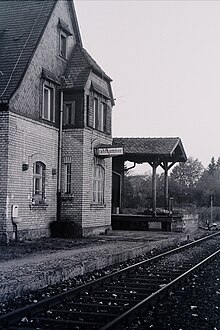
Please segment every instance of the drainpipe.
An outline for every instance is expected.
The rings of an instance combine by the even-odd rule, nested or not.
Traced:
[[[61,91],[60,98],[60,113],[59,130],[59,134],[58,153],[58,174],[57,193],[57,220],[60,220],[61,208],[61,164],[62,146],[62,135],[63,117],[63,91]]]

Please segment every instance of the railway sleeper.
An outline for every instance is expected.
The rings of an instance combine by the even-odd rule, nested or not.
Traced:
[[[135,297],[134,295],[132,300],[131,297],[127,298],[115,297],[116,298],[111,297],[97,296],[94,298],[96,298],[94,302],[96,301],[98,303],[102,303],[107,301],[108,303],[112,303],[116,305],[120,303],[133,303],[135,304],[141,300],[142,299],[137,299],[136,295]],[[85,302],[84,300],[83,302]],[[88,300],[87,301],[88,303]]]
[[[118,316],[118,313],[116,314],[105,312],[98,310],[92,312],[86,311],[76,311],[74,310],[70,311],[66,310],[66,311],[63,310],[61,311],[57,309],[52,309],[51,312],[52,317],[55,313],[55,315],[63,318],[69,317],[67,318],[74,319],[78,317],[82,317],[83,316],[89,319],[94,317],[106,319],[106,318],[109,319],[114,318]]]
[[[69,309],[74,308],[77,310],[84,311],[92,311],[96,308],[97,308],[102,312],[107,312],[117,310],[117,311],[123,309],[124,306],[118,306],[106,304],[100,304],[90,303],[92,304],[86,303],[76,303],[75,301],[75,303],[63,305],[62,306],[58,306],[56,307],[60,310],[64,309],[65,310]]]
[[[154,282],[155,281],[147,281],[140,283],[139,282],[127,281],[123,283],[120,282],[119,284],[121,284],[120,287],[131,288],[135,288],[140,290],[141,289],[150,289],[158,288],[161,284],[165,284],[169,282],[165,279],[161,279]],[[115,286],[118,287],[119,287],[119,285]],[[111,286],[110,287],[111,289]]]
[[[74,329],[73,326],[82,326],[82,329],[85,329],[85,327],[89,327],[89,329],[96,329],[98,325],[99,326],[103,326],[105,323],[90,321],[80,320],[76,321],[72,320],[67,320],[57,319],[38,317],[33,317],[31,321],[32,324],[30,324],[36,327],[34,329],[38,328],[43,327],[43,329],[54,329],[52,330],[58,329],[60,330],[62,326],[65,329]],[[50,327],[53,326],[53,328]]]
[[[152,292],[153,290],[158,288],[159,286],[159,284],[147,284],[147,283],[143,285],[133,284],[129,285],[127,284],[119,283],[123,285],[106,286],[105,289],[105,290],[114,291],[114,292],[119,290],[120,291],[124,292],[137,291],[137,294],[141,289],[141,292],[146,291]]]
[[[151,283],[154,284],[160,284],[162,282],[168,281],[168,279],[171,280],[176,277],[174,276],[170,276],[167,278],[153,277],[149,277],[145,279],[136,277],[134,278],[128,278],[122,282],[120,282],[118,283],[132,284],[134,283],[140,286],[143,285]]]
[[[105,291],[99,290],[93,291],[92,296],[92,298],[96,298],[97,300],[97,295],[102,298],[105,297],[111,299],[119,299],[117,298],[129,299],[130,296],[131,298],[131,294],[134,297],[138,297],[140,300],[146,297],[146,295],[145,294],[137,293],[134,289],[132,290],[127,290],[127,292],[123,291],[113,290],[115,291]],[[126,288],[121,288],[124,290],[126,290]]]

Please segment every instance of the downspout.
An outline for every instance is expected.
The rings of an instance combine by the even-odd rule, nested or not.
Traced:
[[[58,152],[58,175],[57,194],[57,218],[58,222],[60,220],[61,208],[61,164],[62,146],[62,135],[63,117],[63,91],[61,91],[60,98],[60,114],[59,129],[59,133]]]

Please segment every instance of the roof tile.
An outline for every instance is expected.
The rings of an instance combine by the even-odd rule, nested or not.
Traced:
[[[0,76],[0,100],[8,100],[16,88],[35,48],[36,45],[51,12],[57,0],[29,0],[23,1],[13,0],[9,1],[1,0],[0,3],[0,69],[2,73]]]
[[[111,77],[110,79],[101,68],[92,58],[84,48],[78,44],[76,44],[73,50],[72,56],[69,62],[65,73],[65,77],[63,85],[64,88],[77,88],[84,87],[88,79],[91,70],[93,70],[103,76],[103,78],[108,79],[106,80],[111,81]]]
[[[178,155],[179,161],[186,161],[186,155],[182,145],[181,139],[178,137],[155,138],[137,137],[138,138],[131,137],[124,137],[120,138],[113,138],[113,145],[116,147],[123,147],[125,155],[129,156],[130,155],[136,155],[140,157],[145,157],[146,159],[152,157],[171,157],[176,156],[177,148],[179,146]]]

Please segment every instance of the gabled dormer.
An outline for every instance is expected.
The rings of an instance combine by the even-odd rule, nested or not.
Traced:
[[[67,67],[63,81],[62,88],[64,92],[64,105],[63,112],[64,110],[63,122],[64,128],[86,128],[98,131],[111,136],[111,115],[112,107],[114,104],[111,86],[111,79],[101,68],[81,45],[76,44],[73,51],[72,56]]]

